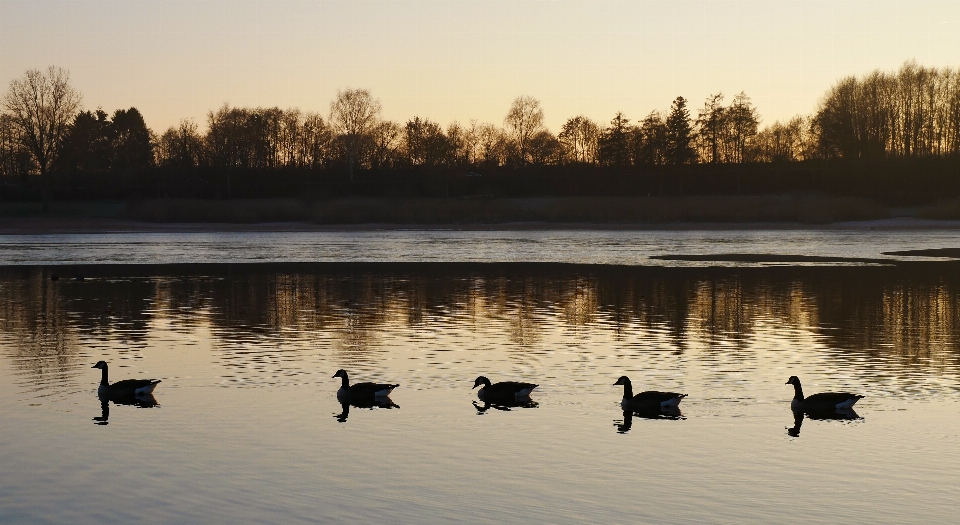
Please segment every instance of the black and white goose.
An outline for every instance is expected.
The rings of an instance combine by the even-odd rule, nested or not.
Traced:
[[[538,385],[530,383],[509,381],[496,383],[492,383],[486,376],[479,376],[475,381],[473,388],[483,385],[477,393],[480,400],[489,400],[493,401],[500,400],[506,401],[521,400],[528,398],[530,394]]]
[[[845,409],[852,408],[863,396],[845,392],[827,392],[815,394],[805,398],[799,378],[796,376],[791,376],[785,384],[792,384],[794,387],[795,395],[791,403],[792,410],[815,411]]]
[[[102,373],[102,378],[98,390],[98,395],[112,398],[123,397],[132,397],[140,395],[148,395],[152,393],[156,386],[162,380],[154,379],[128,379],[119,381],[111,384],[108,380],[108,366],[106,362],[101,360],[92,367],[101,369]]]
[[[646,411],[654,409],[666,409],[678,407],[680,401],[688,395],[672,392],[650,391],[646,391],[633,395],[632,384],[630,380],[627,376],[621,376],[613,386],[624,385],[624,395],[620,405],[625,409],[630,409],[636,411]]]
[[[393,390],[400,384],[384,384],[368,382],[358,383],[350,386],[348,375],[345,370],[341,369],[332,376],[335,378],[339,377],[342,381],[342,385],[337,394],[338,399],[357,400],[364,400],[382,398],[387,398]]]

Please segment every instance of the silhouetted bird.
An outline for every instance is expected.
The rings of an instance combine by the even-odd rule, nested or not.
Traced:
[[[488,378],[484,376],[479,376],[475,381],[473,388],[483,385],[477,393],[480,399],[493,401],[506,402],[528,398],[530,394],[538,385],[530,383],[509,381],[496,383],[492,384]]]
[[[621,376],[613,386],[624,385],[624,395],[620,405],[625,409],[630,409],[634,411],[647,411],[655,409],[664,409],[672,407],[677,407],[682,400],[688,395],[673,392],[645,391],[633,396],[632,384],[630,380],[627,376]]]
[[[388,397],[392,390],[399,386],[399,384],[383,384],[368,382],[358,383],[350,386],[347,372],[341,368],[334,374],[334,378],[340,377],[342,380],[342,385],[337,394],[338,399],[356,400],[372,400],[378,398],[384,398]]]
[[[805,411],[816,410],[852,408],[863,396],[844,392],[828,392],[815,394],[805,398],[803,392],[799,378],[796,376],[791,376],[785,384],[793,384],[795,391],[795,395],[791,403],[791,407],[796,410],[803,410]]]
[[[100,361],[91,368],[98,368],[102,370],[102,378],[98,390],[98,394],[102,397],[106,396],[111,399],[125,397],[134,397],[140,395],[149,395],[161,380],[151,379],[127,379],[110,384],[108,381],[108,364],[104,361]]]

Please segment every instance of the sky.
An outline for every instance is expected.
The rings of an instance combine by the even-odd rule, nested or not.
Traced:
[[[205,128],[207,113],[223,105],[297,108],[326,115],[339,89],[366,88],[382,103],[384,117],[402,123],[416,115],[445,125],[453,121],[501,123],[514,97],[526,94],[540,100],[547,126],[556,133],[566,119],[581,114],[605,124],[620,110],[635,122],[653,110],[666,110],[677,95],[687,98],[694,115],[709,94],[724,93],[727,102],[742,90],[752,99],[765,124],[812,112],[827,89],[842,77],[898,68],[908,59],[930,67],[960,67],[960,0],[393,0],[193,0],[0,0],[0,91],[29,69],[54,65],[68,69],[87,109],[138,108],[157,133],[188,118]]]

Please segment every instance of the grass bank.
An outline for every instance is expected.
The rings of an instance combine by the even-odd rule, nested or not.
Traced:
[[[868,199],[802,195],[795,196],[585,197],[506,199],[343,199],[312,202],[292,199],[220,200],[176,199],[147,200],[129,203],[118,217],[139,221],[167,223],[183,222],[196,223],[212,222],[235,223],[287,222],[294,221],[336,225],[376,223],[386,224],[496,224],[527,222],[563,223],[654,224],[682,222],[739,223],[762,222],[785,222],[813,224],[886,218],[889,212],[882,206]]]

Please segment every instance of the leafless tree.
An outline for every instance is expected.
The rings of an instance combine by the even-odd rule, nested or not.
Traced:
[[[4,107],[20,131],[24,145],[33,157],[41,177],[44,188],[44,210],[48,209],[47,175],[55,160],[57,151],[70,123],[81,106],[82,95],[69,84],[69,72],[59,67],[51,66],[44,72],[34,69],[28,70],[22,78],[12,80],[3,101]]]
[[[380,102],[372,97],[369,91],[364,89],[349,89],[338,91],[337,98],[330,104],[330,121],[335,133],[339,135],[345,147],[349,162],[350,181],[353,181],[354,165],[359,157],[360,151],[366,136],[374,127],[379,120],[381,109]]]
[[[528,151],[530,139],[544,128],[543,124],[544,116],[538,100],[529,96],[520,96],[514,100],[503,123],[511,134],[516,146],[521,163],[529,162]]]
[[[564,152],[564,157],[567,162],[588,163],[593,163],[597,161],[598,142],[601,132],[599,126],[587,117],[580,115],[568,119],[562,127],[558,137]]]

